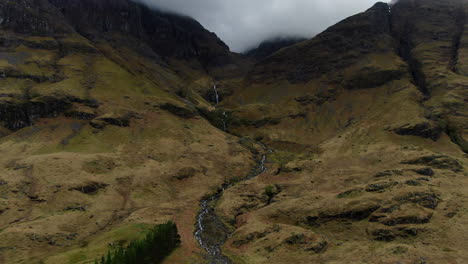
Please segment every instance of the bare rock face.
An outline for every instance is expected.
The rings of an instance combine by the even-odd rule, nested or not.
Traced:
[[[398,51],[402,57],[407,61],[415,83],[418,87],[427,97],[424,104],[430,109],[428,116],[439,122],[440,126],[445,128],[454,143],[460,146],[463,151],[468,152],[466,136],[467,130],[466,108],[468,109],[466,98],[467,76],[463,70],[465,63],[463,56],[467,49],[466,44],[467,34],[465,29],[467,9],[465,2],[457,0],[443,1],[421,1],[403,0],[396,3],[392,8],[391,22],[393,36],[399,44]],[[432,17],[431,21],[427,21],[427,17]]]
[[[417,136],[425,138],[429,138],[435,141],[437,141],[440,137],[443,132],[442,128],[429,122],[422,122],[424,123],[412,124],[407,124],[397,128],[393,129],[394,132],[400,135],[408,135]]]
[[[460,172],[464,170],[463,164],[458,161],[458,160],[442,155],[433,155],[429,156],[426,156],[418,158],[411,160],[404,161],[401,163],[407,164],[418,165],[422,165],[429,166],[435,168],[442,169],[451,170],[455,172]]]
[[[43,98],[37,98],[31,101],[16,103],[10,102],[0,103],[0,122],[3,122],[4,127],[13,131],[32,125],[34,120],[38,118],[55,117],[64,112],[71,107],[71,103],[65,99],[50,97],[45,97]]]
[[[65,20],[61,13],[47,0],[24,0],[14,1],[2,0],[0,3],[0,28],[14,31],[22,34],[45,35],[70,33],[72,29],[65,21]]]
[[[246,59],[250,67],[242,68],[241,55],[231,53],[225,44],[193,19],[150,9],[130,0],[0,0],[0,230],[0,263],[67,263],[71,261],[93,261],[113,245],[136,238],[147,226],[172,219],[177,222],[183,242],[166,263],[201,263],[206,253],[193,236],[196,222],[211,230],[198,237],[218,246],[215,253],[228,263],[226,252],[236,261],[250,263],[468,263],[466,228],[468,203],[466,166],[467,136],[468,40],[465,28],[468,5],[465,0],[401,0],[392,5],[380,3],[331,27],[316,37],[290,46],[286,43],[265,44],[255,51],[263,59]],[[213,193],[218,197],[203,204],[204,210],[200,212],[200,201]]]
[[[390,38],[390,31],[388,5],[383,3],[378,3],[366,12],[351,17],[331,27],[311,40],[305,42],[300,45],[285,49],[259,63],[249,75],[249,80],[255,83],[265,81],[271,82],[275,79],[286,79],[291,83],[304,83],[322,74],[342,69],[354,63],[358,57],[373,52],[382,51],[386,49],[391,49],[391,43],[381,44]]]
[[[173,60],[181,60],[185,63],[194,63],[193,67],[203,71],[216,67],[223,67],[234,62],[230,50],[215,34],[208,31],[194,19],[151,9],[141,4],[127,0],[112,1],[102,0],[74,0],[70,1],[58,0],[32,0],[10,1],[0,1],[0,28],[6,32],[11,32],[9,36],[4,35],[0,38],[2,52],[7,52],[1,57],[8,60],[9,64],[0,68],[1,79],[8,80],[12,78],[31,83],[11,94],[7,93],[0,95],[0,121],[6,129],[15,131],[33,124],[40,118],[55,118],[63,115],[82,120],[92,120],[99,114],[91,110],[82,111],[83,106],[98,108],[99,104],[85,92],[78,96],[64,91],[56,91],[52,93],[34,95],[28,94],[31,87],[42,84],[47,85],[67,82],[71,78],[64,73],[64,65],[59,65],[61,59],[71,54],[96,55],[104,55],[114,59],[116,51],[100,50],[103,46],[111,42],[114,49],[130,49],[137,53],[148,57],[151,62],[169,67],[166,62]],[[38,51],[46,50],[54,54],[48,62],[37,62],[37,67],[46,69],[49,71],[38,71],[24,70],[29,65],[25,59],[15,59],[15,51],[23,46]],[[122,126],[129,126],[128,117],[121,120],[96,121],[94,126],[103,127],[107,123]],[[81,82],[89,90],[94,86],[93,76]],[[188,111],[182,115],[193,117],[196,111]],[[17,56],[27,58],[30,54],[18,52]],[[171,111],[182,112],[173,107],[168,107]],[[33,40],[27,37],[41,37]]]
[[[60,0],[49,0],[63,15],[74,29],[88,38],[101,38],[104,33],[116,32],[127,35],[131,35],[147,43],[155,53],[164,58],[177,58],[186,60],[197,59],[206,67],[222,66],[231,62],[232,58],[227,45],[222,42],[215,34],[208,31],[200,24],[192,18],[163,12],[151,9],[143,5],[127,0],[112,1],[108,0],[74,0],[70,1]]]
[[[108,0],[74,0],[70,1],[60,0],[33,0],[9,1],[0,1],[0,27],[6,30],[11,30],[18,33],[42,36],[65,35],[75,31],[91,39],[102,39],[105,33],[116,32],[132,36],[145,42],[161,57],[189,60],[193,59],[197,60],[206,67],[223,66],[232,62],[231,54],[228,46],[221,41],[215,34],[208,31],[194,19],[150,9],[143,5],[127,0],[112,1]]]

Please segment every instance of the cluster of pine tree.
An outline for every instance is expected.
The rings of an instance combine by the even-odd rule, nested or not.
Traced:
[[[176,225],[172,222],[168,222],[164,224],[158,225],[151,229],[144,239],[133,241],[126,247],[119,247],[118,249],[110,250],[107,255],[102,257],[101,260],[96,260],[95,264],[154,264],[159,263],[172,252],[175,248],[179,246],[181,242]]]

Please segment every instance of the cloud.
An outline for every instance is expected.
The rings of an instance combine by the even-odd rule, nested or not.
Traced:
[[[273,37],[285,35],[292,36],[311,37],[339,21],[347,17],[366,10],[374,4],[376,0],[137,0],[156,8],[190,16],[199,21],[205,28],[216,33],[234,51],[241,52],[257,45],[263,40]]]

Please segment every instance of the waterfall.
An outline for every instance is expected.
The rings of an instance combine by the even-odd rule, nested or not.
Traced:
[[[217,89],[217,85],[215,84],[214,83],[213,87],[215,95],[216,101],[216,105],[219,104],[219,95]]]

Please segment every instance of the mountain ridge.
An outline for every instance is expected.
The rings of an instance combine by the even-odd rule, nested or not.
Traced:
[[[228,235],[216,249],[235,263],[361,263],[464,263],[468,258],[466,251],[467,197],[467,90],[468,84],[465,55],[467,48],[466,13],[468,6],[466,0],[401,0],[392,5],[378,3],[366,11],[343,20],[311,39],[282,47],[260,60],[233,53],[219,38],[192,19],[149,9],[127,0],[22,0],[18,1],[0,0],[0,113],[0,241],[0,263],[90,263],[116,245],[122,245],[142,237],[151,226],[171,220],[177,224],[183,244],[163,263],[209,263],[213,255],[203,250],[195,234],[201,208],[210,212],[204,237],[218,243],[216,229]],[[255,177],[244,179],[258,164],[262,173]],[[216,204],[199,204],[211,195],[218,195]]]

